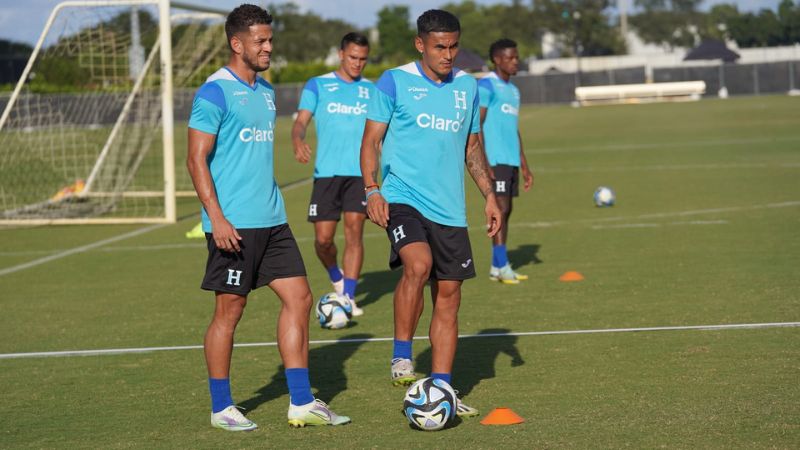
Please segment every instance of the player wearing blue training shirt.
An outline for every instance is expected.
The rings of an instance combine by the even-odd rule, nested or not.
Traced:
[[[488,160],[494,176],[494,189],[499,207],[503,216],[503,225],[498,233],[492,238],[493,246],[492,265],[490,271],[490,279],[507,284],[518,284],[520,280],[527,280],[528,276],[516,273],[512,268],[508,260],[506,247],[509,220],[512,209],[512,198],[519,195],[519,174],[521,169],[524,182],[524,188],[527,192],[533,184],[533,175],[527,163],[518,126],[520,99],[519,89],[509,80],[518,72],[519,59],[517,45],[512,39],[501,39],[490,45],[489,55],[495,67],[491,73],[479,81],[480,109],[482,128],[481,136]]]
[[[310,79],[303,89],[292,134],[295,157],[300,163],[308,163],[312,152],[305,140],[306,129],[313,116],[316,124],[317,146],[314,175],[314,185],[308,211],[308,220],[314,224],[316,254],[327,271],[337,294],[348,297],[353,316],[360,316],[364,312],[355,304],[355,291],[363,260],[363,227],[366,216],[363,180],[361,176],[359,157],[361,141],[369,102],[374,95],[374,84],[360,76],[368,59],[369,43],[365,36],[355,32],[344,35],[339,49],[340,67],[333,72]],[[344,212],[345,244],[342,272],[337,263],[337,250],[334,240],[337,224]]]
[[[215,313],[206,333],[204,343],[212,405],[211,425],[230,431],[248,431],[258,427],[239,411],[232,400],[229,377],[234,331],[241,317],[251,290],[266,285],[276,293],[282,302],[278,323],[278,345],[285,369],[290,396],[289,423],[294,426],[317,425],[339,425],[350,421],[349,417],[337,415],[311,393],[308,371],[308,327],[312,298],[302,258],[286,219],[283,200],[274,178],[273,161],[273,144],[276,112],[273,87],[256,74],[269,68],[272,49],[272,17],[259,6],[244,4],[233,10],[226,19],[225,29],[231,53],[228,65],[210,76],[195,96],[189,125],[187,166],[202,206],[202,220],[208,246],[208,256],[202,288],[214,291],[216,298]]]
[[[464,164],[486,199],[485,211],[489,236],[494,235],[502,224],[479,136],[479,106],[477,82],[472,77],[453,67],[460,36],[460,24],[455,16],[443,10],[428,10],[418,18],[415,45],[421,56],[421,60],[385,72],[378,81],[375,99],[370,105],[361,148],[361,167],[366,187],[368,217],[386,230],[391,244],[390,267],[395,268],[403,265],[403,272],[394,294],[394,350],[391,367],[392,380],[395,385],[408,385],[416,379],[412,360],[412,342],[423,307],[423,289],[430,279],[433,308],[429,336],[432,348],[432,377],[450,382],[458,335],[457,315],[461,300],[461,285],[464,280],[476,276],[467,229],[464,192]],[[458,400],[457,413],[461,416],[474,416],[479,412]],[[382,171],[383,187],[378,187],[378,167]]]

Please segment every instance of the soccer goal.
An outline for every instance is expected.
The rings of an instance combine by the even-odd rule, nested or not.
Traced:
[[[222,13],[166,0],[111,0],[107,1],[67,1],[56,6],[52,12],[19,81],[10,95],[0,97],[0,224],[141,223],[175,222],[176,218],[176,189],[189,189],[186,178],[176,181],[175,140],[184,138],[174,134],[175,109],[191,107],[191,93],[212,72],[224,63],[226,45]]]

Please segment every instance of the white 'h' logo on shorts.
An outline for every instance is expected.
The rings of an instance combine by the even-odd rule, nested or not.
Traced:
[[[506,182],[504,181],[496,181],[496,191],[499,192],[506,192]]]
[[[309,207],[309,211],[308,215],[311,216],[317,216],[317,204],[310,204]]]
[[[395,239],[395,243],[399,242],[399,240],[400,240],[406,237],[406,236],[403,229],[403,225],[400,225],[392,231],[393,234]]]
[[[240,286],[240,278],[243,271],[240,270],[228,269],[228,274],[227,285],[231,285]]]

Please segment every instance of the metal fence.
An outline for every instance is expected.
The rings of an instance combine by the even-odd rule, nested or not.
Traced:
[[[652,69],[653,82],[695,81],[700,79],[706,83],[705,97],[716,97],[722,85],[726,87],[729,95],[753,95],[786,93],[791,90],[800,89],[800,61],[784,61],[756,64],[726,64],[715,66],[687,66]],[[646,83],[646,67],[641,67],[576,73],[557,73],[538,75],[521,75],[512,80],[520,90],[523,104],[556,104],[571,103],[574,99],[574,91],[577,86],[587,86]],[[91,108],[93,115],[71,115],[79,96],[83,102],[92,97],[91,93],[77,94],[40,94],[53,97],[51,108],[62,112],[63,119],[68,122],[76,117],[82,117],[93,124],[113,124],[124,103],[124,96],[117,94],[119,102],[102,101],[97,95],[98,108]],[[295,113],[301,95],[303,83],[275,85],[277,113],[284,116]],[[175,119],[179,121],[188,121],[195,90],[184,89],[175,91],[174,103]],[[8,94],[0,96],[0,112],[4,108],[8,98]]]

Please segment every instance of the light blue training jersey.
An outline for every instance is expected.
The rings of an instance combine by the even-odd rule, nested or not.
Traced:
[[[305,84],[297,110],[307,110],[313,114],[316,128],[317,144],[314,178],[341,176],[361,176],[360,163],[360,149],[369,101],[375,94],[375,85],[371,81],[361,78],[348,82],[339,77],[335,72],[312,78]]]
[[[478,81],[481,108],[488,108],[483,125],[484,143],[488,161],[491,166],[501,164],[520,167],[520,146],[518,132],[518,119],[520,103],[520,96],[518,88],[510,82],[506,82],[495,73],[491,73]]]
[[[261,228],[279,225],[287,222],[282,196],[274,177],[273,156],[274,150],[273,146],[276,112],[274,91],[271,85],[259,76],[254,86],[250,86],[225,67],[211,75],[196,93],[188,127],[216,136],[214,147],[207,159],[217,196],[225,218],[236,228]],[[203,231],[212,232],[211,223],[204,207],[202,213]]]
[[[367,116],[369,120],[389,124],[383,144],[381,161],[383,178],[381,193],[388,202],[406,204],[415,208],[426,218],[441,225],[467,227],[465,200],[464,173],[466,143],[469,135],[480,131],[478,88],[476,79],[455,68],[447,80],[437,83],[426,76],[417,61],[384,72],[377,83],[377,93]]]

